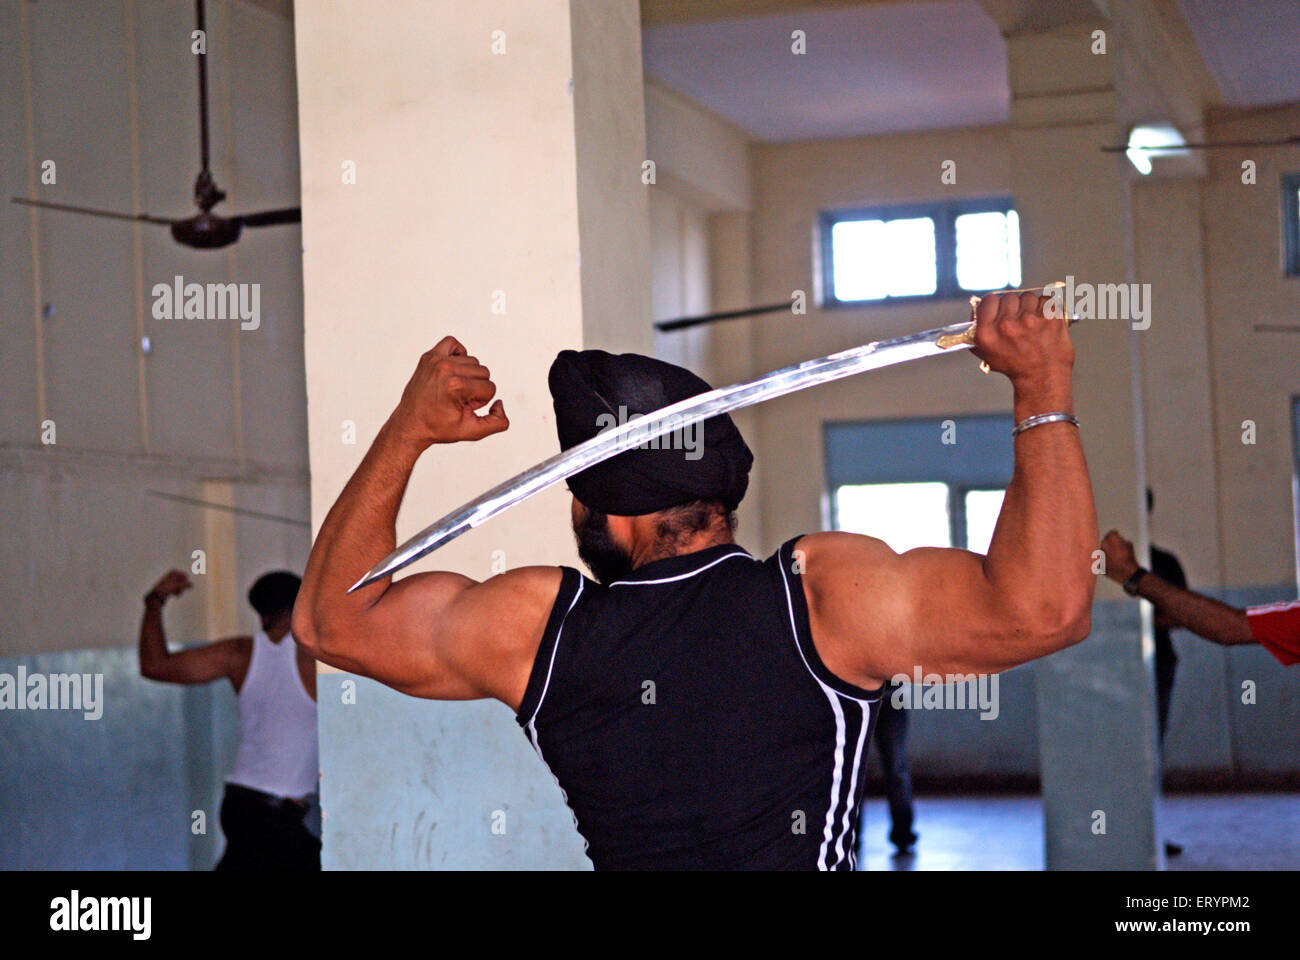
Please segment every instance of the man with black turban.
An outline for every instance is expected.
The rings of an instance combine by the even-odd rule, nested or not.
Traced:
[[[1046,297],[989,294],[979,303],[975,353],[1014,385],[1016,466],[987,556],[951,549],[918,549],[899,556],[878,539],[836,532],[795,535],[764,561],[734,542],[734,511],[746,492],[753,457],[729,416],[685,425],[572,477],[572,518],[581,556],[596,579],[568,567],[522,567],[480,583],[451,572],[421,573],[347,594],[347,588],[396,545],[395,519],[415,460],[432,444],[481,439],[510,426],[487,369],[451,336],[423,356],[400,402],[328,515],[313,547],[294,617],[293,634],[319,659],[421,698],[496,698],[511,707],[531,744],[556,778],[596,868],[852,869],[866,745],[885,681],[919,671],[957,679],[1010,668],[1080,641],[1088,634],[1097,526],[1072,400],[1073,351],[1064,321],[1045,316]],[[608,428],[708,389],[708,384],[683,369],[641,355],[561,351],[549,375],[561,447],[568,448]]]
[[[733,513],[746,493],[753,456],[730,416],[724,415],[672,431],[571,477],[567,483],[574,496],[574,524],[580,556],[600,583],[608,584],[633,571],[641,563],[677,552],[678,541],[724,522],[729,534],[734,528]],[[564,351],[553,361],[548,378],[555,411],[560,448],[567,449],[592,438],[604,429],[712,389],[708,383],[681,367],[636,354],[613,355],[601,350]],[[659,515],[656,524],[664,529],[636,559],[611,538],[607,523],[610,515],[626,517]]]

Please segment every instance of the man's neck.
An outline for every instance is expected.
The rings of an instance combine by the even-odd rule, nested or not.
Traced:
[[[641,545],[634,547],[632,553],[632,564],[634,569],[655,561],[669,557],[694,553],[711,547],[735,542],[733,534],[726,524],[715,524],[706,530],[682,539],[648,541]]]
[[[290,631],[290,623],[287,621],[264,626],[264,630],[269,640],[273,643],[279,643]]]

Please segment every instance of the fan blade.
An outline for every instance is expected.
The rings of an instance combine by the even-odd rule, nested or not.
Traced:
[[[297,223],[301,222],[301,208],[282,208],[237,216],[230,218],[240,221],[245,227],[256,227]]]
[[[171,220],[146,214],[128,214],[70,205],[43,201],[37,201],[16,197],[11,197],[11,202],[23,205],[114,219],[145,222],[163,225],[171,225]]]

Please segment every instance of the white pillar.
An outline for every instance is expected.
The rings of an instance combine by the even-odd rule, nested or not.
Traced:
[[[513,426],[508,433],[480,443],[433,448],[417,467],[399,522],[399,539],[557,449],[546,372],[558,349],[587,346],[649,352],[648,204],[640,173],[645,154],[638,8],[634,0],[387,0],[365,3],[313,1],[295,9],[303,196],[305,342],[314,523],[319,524],[397,399],[420,354],[450,333],[490,367]],[[495,703],[439,704],[407,698],[367,681],[355,682],[355,703],[342,703],[353,678],[334,673],[319,678],[326,867],[546,867],[584,864],[581,845],[553,780],[530,749],[507,708]],[[452,569],[480,580],[492,574],[494,564],[575,563],[566,491],[560,486],[435,553],[417,569]]]
[[[1161,864],[1156,821],[1158,782],[1150,621],[1143,622],[1137,605],[1104,580],[1099,583],[1090,638],[1036,664],[1046,861],[1048,868],[1147,869]],[[1129,180],[1122,158],[1101,152],[1101,146],[1121,142],[1126,131],[1121,120],[1123,75],[1114,50],[1098,53],[1093,31],[1110,25],[1091,18],[1084,22],[1043,24],[1007,36],[1012,97],[1011,178],[1015,206],[1020,215],[1026,283],[1073,279],[1078,284],[1127,284],[1136,280]],[[1101,526],[1124,529],[1145,548],[1145,515],[1137,508],[1143,484],[1140,377],[1136,336],[1128,319],[1096,318],[1074,328],[1076,403]]]

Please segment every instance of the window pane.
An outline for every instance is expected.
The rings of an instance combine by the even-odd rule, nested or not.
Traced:
[[[831,229],[832,264],[834,296],[839,300],[874,300],[900,296],[933,295],[937,289],[934,221],[929,217],[892,220],[847,220],[834,223]]]
[[[967,542],[966,548],[978,553],[987,554],[998,516],[1002,506],[1005,490],[971,490],[966,493],[965,502]]]
[[[1018,217],[1015,211],[1003,212],[993,211],[958,215],[955,219],[957,280],[960,287],[967,290],[990,290],[1019,286],[1021,281]]]
[[[839,486],[835,492],[835,504],[838,529],[872,536],[883,540],[898,553],[921,546],[952,547],[949,521],[948,488],[945,483],[895,483]]]
[[[1008,271],[1008,286],[1014,288],[1020,287],[1022,283],[1020,238],[1018,213],[1013,209],[1007,212],[1007,249]]]

